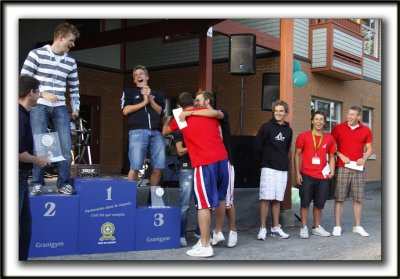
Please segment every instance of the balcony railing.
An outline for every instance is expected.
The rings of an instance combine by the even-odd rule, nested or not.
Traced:
[[[311,19],[310,21],[310,25],[315,25],[325,23],[335,23],[350,31],[351,31],[357,34],[361,34],[361,24],[358,23],[351,19],[344,19],[338,18],[335,18],[331,19]]]

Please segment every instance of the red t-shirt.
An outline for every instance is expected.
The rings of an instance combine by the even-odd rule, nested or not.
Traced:
[[[220,125],[218,120],[213,118],[197,116],[191,116],[186,118],[187,126],[181,130],[184,140],[186,146],[190,157],[192,168],[199,166],[208,165],[228,158],[228,156],[219,131],[219,127]],[[172,131],[179,129],[176,120],[173,118],[168,128]],[[200,110],[200,108],[193,108],[192,110]]]
[[[327,160],[327,154],[334,154],[336,151],[336,145],[333,137],[329,134],[324,134],[320,145],[321,136],[315,136],[315,146],[318,147],[315,155],[314,143],[312,135],[312,130],[301,133],[297,138],[296,143],[296,148],[302,149],[302,161],[301,172],[309,176],[320,179],[328,179],[327,177],[325,178],[322,173],[323,168],[326,166]],[[312,158],[316,155],[320,160],[320,164],[312,164]]]
[[[335,126],[332,131],[332,135],[337,143],[337,147],[338,151],[347,157],[352,161],[356,161],[363,157],[365,143],[372,143],[373,141],[371,130],[366,126],[359,122],[359,127],[353,130],[349,127],[347,121],[342,123]],[[345,167],[343,162],[338,156],[337,165],[339,167]]]

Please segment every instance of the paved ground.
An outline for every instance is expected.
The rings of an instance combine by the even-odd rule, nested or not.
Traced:
[[[255,225],[249,228],[239,230],[238,245],[234,248],[229,248],[224,245],[214,248],[214,257],[203,259],[189,257],[184,253],[198,241],[189,231],[188,246],[178,249],[124,252],[114,253],[58,256],[32,259],[42,261],[63,260],[83,261],[92,260],[123,261],[127,260],[144,261],[212,261],[226,260],[233,261],[261,261],[265,260],[290,261],[309,260],[313,261],[340,260],[362,261],[366,260],[377,261],[382,260],[381,212],[381,188],[368,188],[366,192],[366,198],[363,205],[363,226],[370,233],[371,237],[362,237],[352,233],[353,220],[351,200],[346,201],[343,216],[343,237],[322,237],[310,235],[310,239],[300,239],[299,234],[299,223],[296,219],[295,227],[287,227],[283,229],[290,235],[290,239],[279,239],[269,236],[266,241],[255,240],[259,229]],[[322,226],[331,232],[333,224],[333,200],[328,200],[323,215],[323,221]],[[294,211],[299,215],[297,205]]]

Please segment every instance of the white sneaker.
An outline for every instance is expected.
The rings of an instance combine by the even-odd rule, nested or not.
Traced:
[[[304,239],[308,239],[309,238],[309,234],[307,226],[306,226],[302,228],[300,228],[300,238]]]
[[[266,238],[267,231],[266,228],[262,227],[261,226],[258,234],[257,237],[258,240],[263,240],[263,242]]]
[[[228,242],[226,246],[231,248],[236,246],[237,244],[237,233],[238,232],[230,230],[232,231],[229,232]]]
[[[271,228],[271,234],[274,236],[278,236],[276,237],[286,239],[290,236],[284,232],[281,228],[281,226],[279,223],[278,226],[274,227]]]
[[[319,236],[327,237],[331,236],[331,233],[326,231],[322,226],[318,225],[318,227],[312,229],[312,234]]]
[[[213,230],[213,233],[212,242],[211,242],[213,246],[216,245],[225,240],[225,238],[222,232],[221,231],[216,234]]]
[[[206,247],[202,246],[201,241],[199,241],[194,247],[186,252],[186,253],[188,256],[197,257],[209,257],[213,256],[213,249],[211,245]]]
[[[353,233],[359,234],[360,235],[366,237],[371,236],[362,228],[364,227],[358,226],[354,226],[353,229]]]
[[[180,245],[183,246],[187,246],[187,242],[185,237],[180,237]]]
[[[40,184],[35,184],[32,189],[31,194],[33,196],[42,195],[43,193],[43,186]]]
[[[336,225],[333,229],[332,234],[333,236],[340,237],[341,235],[341,229],[342,231],[341,227],[337,226]]]

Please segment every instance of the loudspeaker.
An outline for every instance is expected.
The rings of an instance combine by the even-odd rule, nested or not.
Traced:
[[[233,164],[235,171],[235,188],[258,188],[260,179],[260,168],[255,159],[254,146],[255,136],[231,136],[231,146],[233,157]]]
[[[243,75],[248,74],[255,74],[256,56],[256,36],[253,34],[235,34],[230,36],[229,61],[230,59],[230,74],[239,74]]]
[[[278,73],[264,73],[263,78],[263,83],[262,104],[262,110],[271,111],[273,103],[280,98],[280,74]]]

